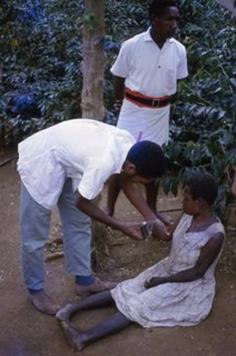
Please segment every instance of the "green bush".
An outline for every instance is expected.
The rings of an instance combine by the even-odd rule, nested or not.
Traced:
[[[217,206],[220,212],[224,214],[224,208],[232,199],[229,193],[230,178],[228,169],[232,163],[236,161],[236,142],[235,101],[236,73],[233,64],[235,60],[235,44],[236,32],[231,15],[214,1],[180,1],[182,9],[181,34],[181,41],[187,46],[190,75],[188,79],[180,83],[177,105],[173,109],[171,132],[171,141],[167,148],[167,153],[170,165],[170,171],[174,172],[174,177],[168,179],[163,182],[165,191],[176,192],[178,183],[187,179],[193,170],[205,170],[211,172],[218,178],[220,185],[220,192]]]
[[[9,144],[13,141],[17,141],[26,135],[52,124],[80,115],[80,96],[82,84],[82,76],[80,71],[81,49],[80,31],[83,11],[82,1],[35,1],[11,0],[0,5],[0,20],[2,24],[1,59],[0,65],[3,75],[2,85],[0,89],[1,126],[4,127],[4,140]],[[34,95],[40,114],[36,121],[26,117],[24,113],[13,116],[10,108],[13,99],[25,94]]]

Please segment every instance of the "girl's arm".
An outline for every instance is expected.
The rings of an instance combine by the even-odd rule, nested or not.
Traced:
[[[186,270],[181,271],[175,274],[165,277],[154,277],[149,280],[145,282],[144,286],[147,288],[151,288],[158,285],[165,283],[177,283],[190,282],[202,278],[205,273],[210,266],[214,261],[218,255],[221,249],[223,243],[224,237],[223,233],[218,233],[213,236],[201,250],[200,255],[194,267]]]

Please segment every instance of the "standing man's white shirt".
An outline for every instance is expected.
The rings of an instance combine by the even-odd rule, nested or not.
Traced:
[[[120,173],[128,152],[136,140],[126,131],[94,120],[84,119],[75,119],[60,123],[33,135],[19,144],[19,151],[18,170],[23,183],[34,200],[47,209],[51,209],[56,206],[64,184],[67,178],[72,178],[74,189],[77,189],[83,197],[90,200],[95,198],[101,191],[105,183],[112,174]]]
[[[186,51],[185,47],[179,42],[173,38],[166,40],[164,46],[160,49],[151,37],[149,28],[147,31],[142,33],[124,42],[117,58],[111,69],[113,75],[125,78],[125,86],[144,95],[152,97],[158,97],[169,96],[175,94],[177,90],[177,80],[187,77],[188,73]],[[137,139],[139,138],[153,141],[161,145],[167,142],[169,137],[169,121],[170,105],[160,108],[147,108],[138,106],[125,99],[124,99],[117,126],[121,128],[126,129]]]

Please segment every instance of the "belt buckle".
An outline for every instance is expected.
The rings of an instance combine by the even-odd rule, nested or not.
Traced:
[[[154,108],[158,108],[160,105],[160,99],[152,99],[152,107]]]

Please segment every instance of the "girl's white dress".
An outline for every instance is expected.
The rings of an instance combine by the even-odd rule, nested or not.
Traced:
[[[129,319],[137,323],[146,328],[151,327],[164,326],[169,327],[178,325],[185,326],[189,326],[197,324],[207,317],[212,307],[215,294],[215,280],[214,273],[216,265],[221,253],[207,270],[203,277],[192,282],[170,283],[165,283],[149,289],[144,288],[144,282],[155,276],[167,276],[194,267],[199,256],[201,248],[205,245],[212,236],[220,232],[224,234],[224,227],[220,221],[212,224],[206,230],[198,232],[187,232],[190,226],[193,217],[184,213],[173,235],[173,237],[170,255],[140,274],[135,278],[127,280],[118,284],[111,292],[114,300],[119,311]]]

